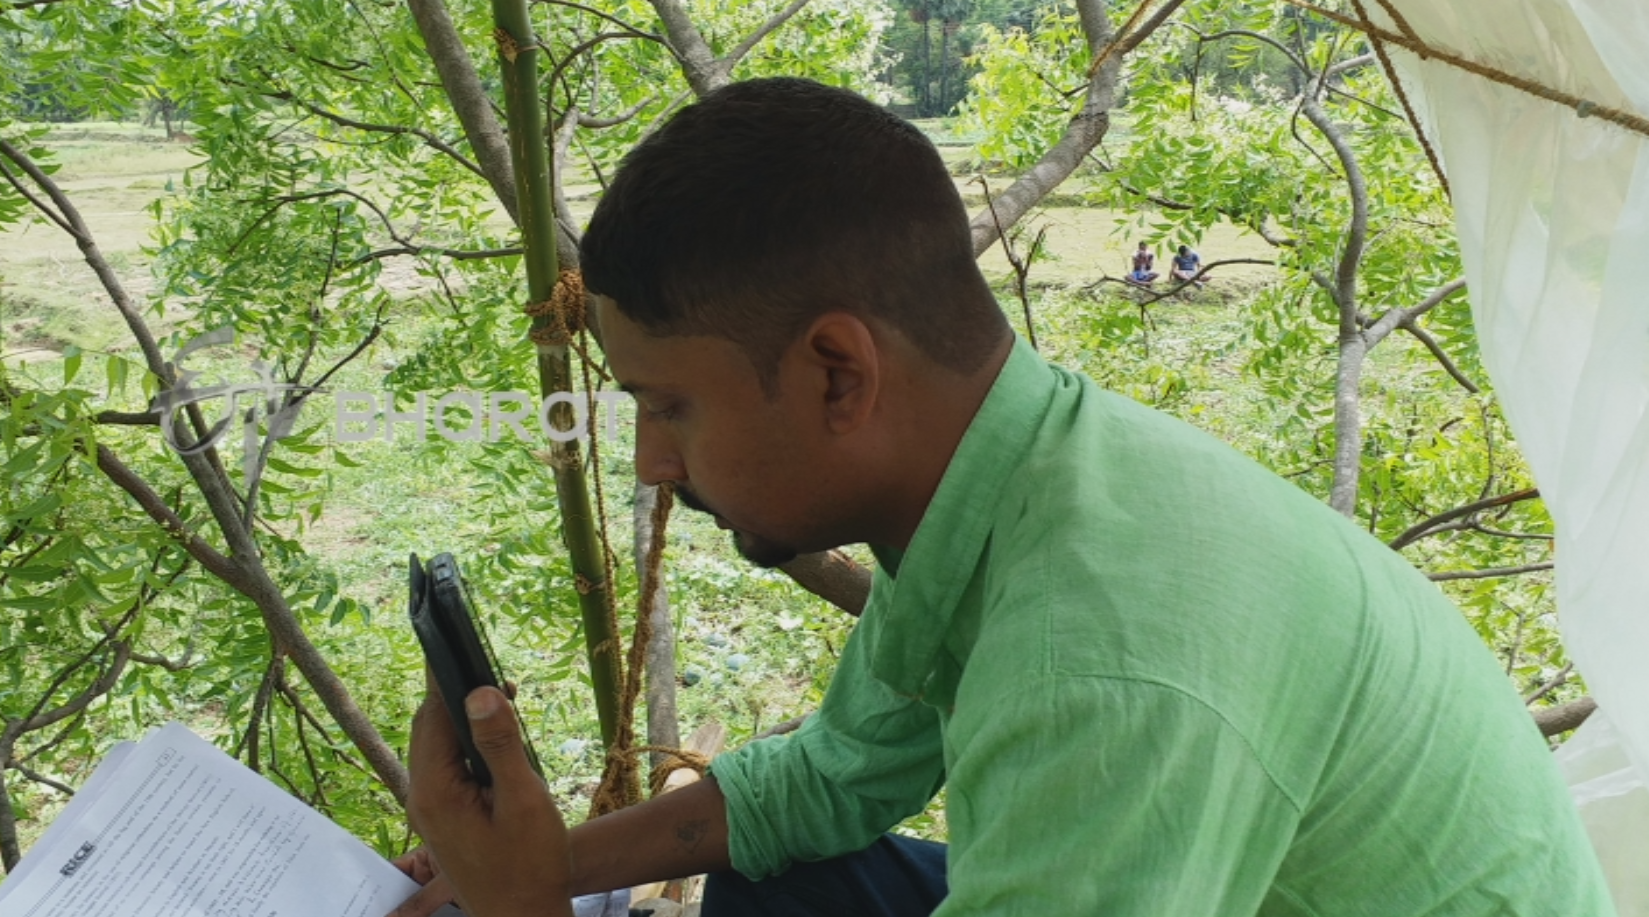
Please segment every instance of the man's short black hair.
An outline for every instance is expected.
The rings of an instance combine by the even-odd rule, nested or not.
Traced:
[[[591,292],[611,297],[623,315],[658,335],[705,334],[732,340],[745,350],[770,392],[781,353],[820,315],[836,309],[887,322],[936,362],[962,374],[976,370],[1008,333],[1008,325],[974,259],[967,211],[935,147],[916,127],[854,93],[798,78],[773,78],[731,83],[681,111],[627,155],[591,219],[581,250],[584,282]]]

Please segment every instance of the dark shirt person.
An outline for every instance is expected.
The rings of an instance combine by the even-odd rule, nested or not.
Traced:
[[[819,711],[791,736],[755,742],[716,758],[707,780],[569,830],[526,763],[502,694],[477,690],[476,740],[498,781],[488,793],[465,781],[439,700],[426,701],[412,729],[410,817],[428,848],[399,862],[428,886],[404,913],[426,913],[455,888],[473,917],[567,914],[566,896],[708,871],[704,917],[752,914],[1105,914],[1109,917],[1613,915],[1597,861],[1545,745],[1505,676],[1462,615],[1403,558],[1307,494],[1208,435],[1047,363],[1012,332],[972,255],[968,215],[936,150],[915,128],[855,95],[799,79],[737,82],[684,109],[625,158],[583,238],[583,268],[612,372],[637,401],[635,469],[643,482],[675,482],[683,499],[730,529],[740,553],[762,566],[849,543],[870,543],[879,560],[872,593]],[[947,789],[948,848],[884,834]]]
[[[1154,254],[1147,247],[1146,243],[1141,242],[1133,257],[1129,278],[1132,282],[1142,285],[1148,285],[1160,276],[1154,269]]]

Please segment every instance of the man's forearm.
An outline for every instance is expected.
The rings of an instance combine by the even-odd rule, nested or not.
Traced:
[[[725,799],[714,779],[708,778],[640,804],[584,823],[570,830],[572,868],[571,893],[581,895],[708,872],[724,871],[731,867]]]

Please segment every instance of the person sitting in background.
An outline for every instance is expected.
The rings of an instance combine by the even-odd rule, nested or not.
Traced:
[[[1140,242],[1132,260],[1132,268],[1127,279],[1136,284],[1148,285],[1160,276],[1154,269],[1154,253],[1148,250],[1146,243]]]
[[[1198,276],[1201,269],[1200,264],[1200,256],[1184,244],[1178,246],[1177,252],[1173,257],[1173,266],[1171,273],[1174,278],[1180,281],[1194,283],[1199,289],[1204,285],[1204,280]]]

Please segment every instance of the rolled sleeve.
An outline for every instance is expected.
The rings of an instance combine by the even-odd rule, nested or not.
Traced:
[[[715,758],[710,769],[727,800],[730,851],[734,869],[755,881],[784,871],[792,862],[819,860],[862,849],[899,821],[921,810],[938,791],[944,780],[942,738],[937,711],[917,700],[900,696],[870,677],[864,650],[866,621],[849,639],[820,710],[792,735],[761,740]]]

